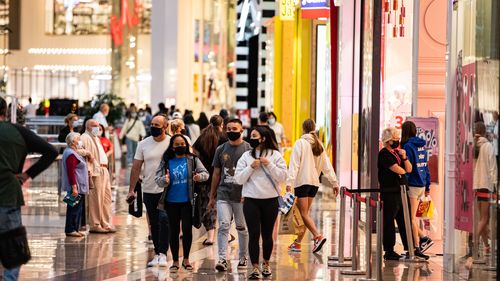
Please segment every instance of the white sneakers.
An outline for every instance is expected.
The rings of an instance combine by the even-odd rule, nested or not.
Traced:
[[[148,267],[152,267],[157,266],[166,267],[167,265],[167,258],[165,254],[161,253],[159,255],[155,255],[153,259],[149,262],[147,263]]]

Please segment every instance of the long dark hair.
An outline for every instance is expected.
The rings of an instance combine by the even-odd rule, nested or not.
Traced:
[[[411,121],[405,121],[402,125],[401,145],[402,148],[407,142],[408,142],[410,138],[415,137],[417,132],[415,123]]]
[[[252,131],[254,130],[260,133],[261,139],[265,139],[264,140],[261,144],[261,151],[260,156],[267,156],[270,151],[271,156],[274,150],[279,151],[278,147],[274,140],[272,135],[271,130],[268,126],[258,125],[253,128]],[[258,158],[256,156],[256,148],[253,148],[251,152],[251,156],[254,158]]]
[[[223,132],[220,131],[220,128],[224,121],[222,117],[218,115],[213,115],[210,120],[210,124],[206,128],[202,130],[200,135],[197,140],[198,145],[196,147],[200,146],[201,150],[208,156],[211,157],[214,155],[219,143],[220,138],[223,136]]]
[[[304,133],[312,135],[314,139],[314,143],[310,146],[312,146],[313,155],[317,157],[321,155],[322,154],[324,150],[323,146],[319,140],[318,136],[317,136],[315,131],[316,129],[316,125],[313,119],[308,119],[303,122],[302,127]]]
[[[203,112],[201,112],[198,121],[197,119],[197,123],[202,131],[204,129],[210,124],[207,115]]]
[[[187,139],[184,135],[180,134],[175,134],[175,135],[171,137],[169,145],[167,149],[164,153],[162,157],[162,159],[166,162],[167,162],[172,159],[176,158],[176,154],[175,154],[173,145],[176,138],[180,137],[185,141],[186,145],[186,155],[188,156],[192,156],[193,154],[189,151],[191,151],[189,143]]]

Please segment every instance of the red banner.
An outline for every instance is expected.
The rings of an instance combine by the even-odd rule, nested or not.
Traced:
[[[110,17],[110,26],[111,36],[113,41],[115,45],[120,46],[123,42],[123,29],[126,23],[129,28],[139,25],[139,21],[140,13],[142,9],[142,5],[141,0],[134,0],[134,6],[133,14],[129,14],[128,0],[121,0],[121,13],[120,18],[114,15]]]

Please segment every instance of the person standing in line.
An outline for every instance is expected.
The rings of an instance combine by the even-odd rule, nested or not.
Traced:
[[[120,139],[123,139],[125,136],[125,141],[127,149],[127,164],[130,165],[132,164],[134,156],[136,152],[138,143],[146,134],[145,129],[143,123],[139,119],[135,107],[131,107],[130,111],[120,133]]]
[[[434,243],[429,237],[425,236],[423,232],[420,228],[417,216],[419,201],[430,194],[430,172],[428,166],[428,155],[426,147],[426,141],[416,136],[417,134],[417,129],[415,124],[411,121],[407,121],[402,124],[402,133],[401,144],[407,155],[407,157],[412,166],[412,172],[405,175],[409,186],[408,195],[409,199],[412,225],[412,231],[415,247],[422,253],[428,250]]]
[[[263,259],[262,272],[263,278],[272,276],[271,268],[269,263],[274,245],[273,236],[273,230],[277,218],[279,205],[278,198],[280,194],[279,185],[285,181],[287,176],[287,168],[286,163],[278,149],[276,142],[272,139],[271,130],[263,126],[256,126],[251,132],[250,144],[253,149],[244,153],[238,162],[234,177],[237,184],[243,185],[242,190],[242,195],[244,199],[243,210],[249,234],[249,241],[248,245],[250,257],[253,269],[249,276],[249,279],[260,279],[261,271],[259,267],[259,260],[260,250],[259,241],[262,236]]]
[[[482,122],[476,122],[474,128],[475,133],[474,138],[474,157],[473,188],[475,192],[481,193],[492,194],[496,192],[495,187],[497,184],[497,165],[493,146],[486,137],[486,125]],[[484,250],[485,254],[491,254],[491,249],[489,243],[489,232],[493,230],[488,230],[490,217],[490,212],[489,208],[491,199],[487,198],[478,197],[479,220],[477,230],[478,237],[482,238],[484,245]]]
[[[29,179],[34,178],[51,165],[58,155],[56,149],[47,142],[28,129],[24,127],[8,122],[7,117],[7,104],[5,100],[0,97],[0,195],[0,235],[5,237],[0,243],[12,244],[16,243],[19,245],[20,238],[13,235],[6,236],[6,233],[11,233],[22,228],[21,206],[25,203],[23,198],[22,185]],[[3,279],[7,281],[18,280],[21,264],[9,269],[4,269],[3,275]],[[27,154],[35,152],[42,154],[41,158],[26,171],[22,172]]]
[[[106,137],[105,133],[105,129],[103,125],[101,124],[98,125],[100,126],[99,133],[99,138],[103,147],[105,153],[108,158],[108,162],[112,160],[113,150],[113,146],[110,140]]]
[[[278,144],[280,148],[286,146],[286,137],[283,125],[277,121],[277,117],[274,112],[269,112],[268,117],[268,123],[270,128],[274,131],[276,138]]]
[[[315,253],[319,252],[326,241],[326,239],[318,230],[310,214],[311,207],[320,185],[320,174],[324,174],[333,187],[335,196],[338,194],[339,187],[335,172],[329,159],[323,147],[316,134],[316,124],[312,119],[308,119],[303,122],[302,127],[303,134],[301,138],[295,142],[290,160],[287,183],[287,192],[291,192],[292,186],[294,187],[294,192],[297,198],[297,205],[306,227],[310,230],[313,235],[314,246],[311,252]],[[301,242],[305,235],[305,231],[296,237],[298,238],[287,248],[291,251],[301,252]]]
[[[213,115],[210,120],[210,124],[202,131],[200,136],[194,144],[193,149],[194,154],[196,154],[208,171],[209,175],[209,179],[199,185],[200,189],[200,193],[202,214],[202,223],[207,232],[207,238],[203,241],[203,245],[210,246],[214,244],[215,229],[216,213],[213,208],[208,208],[210,196],[212,178],[214,170],[212,165],[217,147],[225,142],[225,139],[222,131],[224,119],[218,115]]]
[[[381,191],[381,198],[383,202],[383,245],[385,253],[384,260],[399,260],[404,257],[395,252],[394,248],[396,241],[396,232],[394,222],[396,220],[403,245],[405,251],[408,251],[408,245],[401,194],[401,185],[407,186],[405,174],[412,172],[412,165],[408,160],[405,150],[399,149],[400,141],[400,137],[399,132],[393,127],[385,129],[382,133],[382,140],[384,147],[379,151],[377,167],[378,167],[378,179]],[[423,255],[415,248],[415,255],[425,259],[427,256]]]
[[[66,138],[67,148],[64,150],[61,163],[63,172],[62,179],[62,186],[65,191],[75,197],[79,195],[83,198],[89,192],[88,177],[88,172],[86,159],[79,154],[78,150],[82,149],[82,143],[80,140],[80,134],[75,132],[70,132]],[[86,235],[79,231],[82,215],[84,211],[82,208],[84,205],[84,201],[80,199],[80,202],[73,206],[67,204],[65,231],[66,236],[73,237],[82,237]]]
[[[170,142],[170,138],[166,133],[168,125],[168,121],[166,117],[162,115],[155,116],[151,123],[151,136],[144,139],[138,145],[130,176],[129,192],[127,198],[129,200],[136,197],[134,190],[136,185],[139,180],[141,172],[141,168],[144,167],[142,171],[143,177],[142,183],[143,199],[146,208],[149,221],[155,254],[154,258],[148,263],[148,266],[167,266],[167,259],[166,255],[168,250],[169,236],[169,231],[168,218],[166,212],[158,210],[158,205],[164,189],[160,187],[155,183],[156,169],[161,161],[163,153],[167,150]]]
[[[199,159],[190,153],[190,146],[185,136],[180,134],[175,134],[170,140],[168,148],[163,155],[161,162],[156,171],[155,181],[159,187],[164,189],[160,198],[158,206],[159,210],[165,210],[168,216],[170,231],[170,248],[174,262],[170,268],[170,272],[175,273],[179,270],[179,249],[180,225],[182,222],[182,234],[183,258],[182,267],[188,271],[192,271],[193,267],[190,263],[189,258],[192,242],[192,226],[193,206],[192,208],[194,183],[206,181],[209,177],[208,173]]]
[[[220,272],[228,270],[228,263],[227,250],[229,233],[233,216],[238,233],[239,249],[239,259],[238,268],[247,268],[248,239],[248,233],[243,212],[243,206],[241,192],[242,186],[236,183],[234,178],[236,165],[243,154],[251,149],[250,145],[242,139],[243,126],[241,120],[237,119],[228,120],[226,131],[229,141],[223,144],[217,148],[213,162],[213,172],[210,199],[208,206],[209,209],[214,209],[215,200],[217,200],[218,229],[218,246],[219,260],[215,267]]]
[[[71,113],[65,117],[64,122],[66,126],[62,128],[58,136],[58,141],[62,143],[66,142],[66,138],[69,133],[74,132],[78,132],[79,128],[76,128],[76,124],[79,120],[78,115]]]
[[[88,150],[91,157],[87,159],[87,165],[91,179],[90,188],[88,196],[88,208],[89,212],[88,221],[91,233],[113,233],[117,231],[111,224],[112,213],[111,206],[112,205],[110,176],[108,170],[108,159],[99,138],[99,123],[93,119],[89,119],[86,124],[86,132],[80,137],[84,149]]]
[[[108,131],[109,127],[108,122],[107,123],[106,117],[108,116],[110,109],[109,105],[104,103],[102,104],[101,104],[98,112],[93,115],[92,119],[96,120],[99,124],[102,124]]]

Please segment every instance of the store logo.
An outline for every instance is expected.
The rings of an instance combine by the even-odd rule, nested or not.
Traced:
[[[142,5],[141,0],[134,0],[134,8],[132,16],[129,12],[128,1],[126,0],[121,0],[121,13],[120,18],[114,15],[110,17],[110,26],[111,36],[113,41],[115,45],[120,46],[123,41],[123,29],[126,23],[129,28],[139,25],[139,19],[140,13],[142,9]]]
[[[304,8],[312,8],[323,7],[327,7],[328,5],[328,1],[326,0],[302,0],[301,3],[301,7]]]

